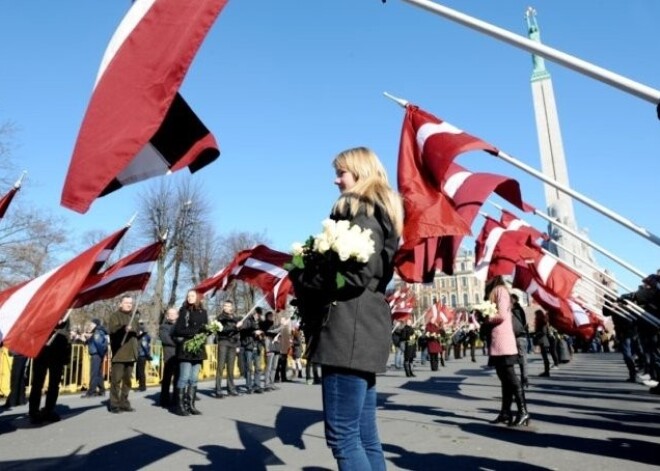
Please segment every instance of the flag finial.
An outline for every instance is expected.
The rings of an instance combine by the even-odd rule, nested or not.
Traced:
[[[408,101],[401,98],[399,98],[387,92],[383,92],[384,96],[392,100],[401,106],[405,108],[409,103]]]

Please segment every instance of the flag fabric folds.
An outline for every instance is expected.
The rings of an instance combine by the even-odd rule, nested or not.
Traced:
[[[541,239],[546,239],[548,238],[547,234],[541,232],[533,227],[525,221],[510,212],[503,209],[501,211],[500,224],[508,230],[516,230],[528,232],[534,241]]]
[[[527,251],[526,243],[530,236],[527,232],[505,229],[499,222],[488,216],[486,220],[475,242],[475,275],[478,280],[485,281],[495,276],[512,274],[517,263],[521,262]]]
[[[178,90],[192,61],[204,38],[225,4],[227,0],[199,0],[188,2],[176,0],[145,0],[134,3],[114,34],[103,58],[94,89],[78,135],[62,194],[61,205],[82,213],[87,211],[94,199],[127,184],[187,167],[194,172],[218,157],[219,151],[215,139],[178,94]]]
[[[283,266],[290,262],[293,257],[289,254],[273,250],[264,245],[259,245],[251,249],[245,250],[238,253],[229,265],[208,279],[204,280],[195,287],[196,291],[203,295],[225,289],[232,280],[240,280],[258,288],[266,295],[266,300],[274,309],[281,310],[286,307],[287,296],[292,292],[292,286],[288,280],[288,272]]]
[[[404,219],[403,242],[395,260],[395,264],[398,274],[407,282],[427,282],[433,279],[437,265],[442,263],[438,245],[442,236],[471,234],[469,224],[460,216],[449,199],[442,191],[442,185],[447,171],[453,160],[461,153],[473,150],[486,150],[493,153],[498,153],[496,148],[460,130],[413,105],[407,105],[401,133],[397,173],[398,189],[403,199],[405,215]]]
[[[524,211],[533,211],[532,207],[523,201],[519,183],[514,179],[491,173],[474,173],[455,163],[451,163],[446,173],[442,191],[451,199],[456,210],[466,223],[471,226],[479,211],[488,197],[494,192],[515,206]],[[444,236],[440,242],[440,249],[442,260],[442,270],[445,274],[452,275],[454,270],[454,262],[464,235]]]
[[[109,253],[119,242],[129,227],[125,227],[104,239],[68,262],[39,277],[8,289],[0,293],[0,340],[11,350],[29,357],[35,357],[46,342],[56,324],[60,321],[87,279],[107,260]]]
[[[80,290],[71,307],[79,308],[97,301],[112,298],[129,291],[143,291],[149,281],[154,264],[160,256],[164,245],[164,241],[159,241],[148,246],[142,248],[123,258],[101,273],[90,276]]]
[[[404,321],[411,317],[415,304],[415,296],[413,292],[409,287],[404,285],[404,286],[396,290],[386,299],[391,309],[392,320],[397,321]]]
[[[525,260],[533,271],[535,276],[540,283],[561,298],[569,298],[576,282],[582,277],[567,266],[549,255],[543,253],[538,246],[531,241],[528,241],[527,246],[533,255]]]

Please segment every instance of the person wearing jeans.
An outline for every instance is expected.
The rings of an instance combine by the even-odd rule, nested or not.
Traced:
[[[377,430],[376,409],[376,374],[386,372],[392,341],[391,311],[384,294],[387,286],[393,275],[393,257],[398,247],[402,223],[401,200],[388,184],[386,173],[377,156],[369,149],[361,147],[344,151],[337,156],[333,163],[336,173],[335,183],[342,193],[334,205],[330,216],[332,220],[365,230],[373,243],[373,253],[364,254],[364,261],[336,265],[317,260],[289,272],[295,291],[302,322],[309,331],[307,360],[320,364],[326,443],[331,449],[340,471],[360,470],[385,471],[385,459]],[[338,288],[336,275],[340,268],[344,284]]]

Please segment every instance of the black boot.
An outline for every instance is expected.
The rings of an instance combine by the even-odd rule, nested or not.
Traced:
[[[490,421],[491,424],[506,423],[509,425],[512,421],[511,408],[513,397],[509,387],[502,385],[501,387],[502,395],[501,406],[501,410],[498,416],[494,420]]]
[[[185,389],[176,389],[176,401],[174,413],[180,416],[186,416],[190,415],[187,405],[187,396],[185,393]]]
[[[518,413],[516,417],[509,425],[515,427],[524,425],[528,425],[530,420],[530,416],[527,410],[526,406],[526,402],[522,386],[519,384],[514,387],[513,391],[513,395],[518,409]]]
[[[189,386],[188,389],[188,411],[193,415],[201,415],[202,413],[198,410],[195,408],[196,396],[197,387],[195,386]]]
[[[404,362],[404,370],[407,378],[412,376],[411,367],[409,363],[408,362]]]

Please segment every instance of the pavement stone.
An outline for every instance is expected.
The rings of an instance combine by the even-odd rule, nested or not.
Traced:
[[[644,385],[624,382],[628,374],[619,353],[576,354],[571,362],[553,370],[549,379],[536,376],[543,370],[539,354],[530,356],[530,387],[526,393],[532,420],[530,426],[517,429],[487,423],[499,412],[499,383],[492,369],[485,367],[486,357],[478,355],[476,364],[466,358],[450,361],[436,373],[417,363],[416,378],[406,378],[402,370],[391,369],[378,377],[379,404],[378,419],[388,470],[589,470],[610,471],[659,469],[660,461],[660,396],[650,394]],[[295,470],[336,470],[335,462],[324,441],[320,387],[299,381],[280,384],[278,391],[217,400],[210,395],[214,383],[200,383],[198,408],[204,415],[179,418],[157,406],[158,389],[130,393],[130,399],[136,413],[109,414],[102,398],[83,399],[76,395],[61,396],[57,410],[63,420],[43,426],[30,425],[25,405],[0,412],[0,470],[84,469],[107,470]]]

